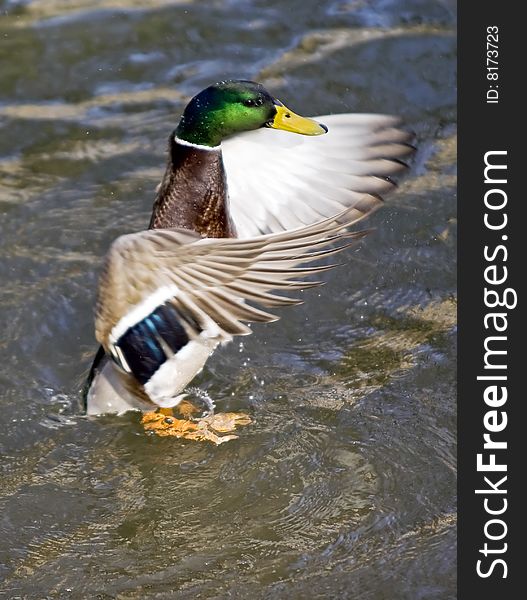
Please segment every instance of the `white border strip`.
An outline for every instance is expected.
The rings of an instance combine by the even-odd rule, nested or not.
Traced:
[[[115,344],[126,331],[147,317],[159,306],[163,304],[168,300],[178,295],[179,289],[175,284],[166,286],[160,288],[137,305],[129,312],[122,317],[112,329],[109,336],[109,340],[110,344]]]

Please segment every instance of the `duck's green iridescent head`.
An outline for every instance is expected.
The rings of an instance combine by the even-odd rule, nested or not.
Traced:
[[[306,135],[320,135],[327,132],[327,128],[313,120],[299,116],[288,109],[279,101],[271,96],[262,85],[251,81],[239,80],[230,80],[210,86],[194,97],[187,106],[176,130],[177,137],[190,143],[213,147],[219,145],[224,138],[240,132],[257,129],[261,127],[269,127]]]

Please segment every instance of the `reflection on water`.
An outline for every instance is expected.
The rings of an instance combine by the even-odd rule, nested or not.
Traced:
[[[2,436],[0,442],[0,588],[7,597],[138,598],[248,598],[446,599],[455,597],[455,130],[455,29],[452,3],[431,0],[297,1],[222,0],[206,2],[155,0],[0,0],[0,279]],[[218,447],[144,436],[136,414],[87,420],[81,415],[78,391],[94,350],[92,311],[97,274],[103,254],[116,235],[144,228],[163,165],[166,139],[188,97],[211,82],[229,77],[258,79],[301,114],[354,111],[401,114],[417,133],[419,149],[411,175],[369,223],[378,229],[351,254],[348,266],[326,276],[327,286],[305,294],[305,303],[276,323],[256,326],[258,333],[215,354],[197,381],[222,409],[249,411],[254,420],[237,441]]]

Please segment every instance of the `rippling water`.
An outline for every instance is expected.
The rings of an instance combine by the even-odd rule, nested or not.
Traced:
[[[446,599],[455,597],[455,321],[456,317],[455,224],[455,3],[430,0],[266,0],[169,1],[165,0],[0,0],[0,323],[0,424],[0,594],[8,598],[250,598]],[[348,266],[326,276],[327,286],[305,294],[305,305],[286,311],[278,323],[254,326],[258,333],[213,355],[197,383],[225,410],[247,410],[254,420],[237,441],[218,447],[144,435],[135,414],[89,420],[81,415],[79,389],[94,350],[92,310],[100,260],[115,236],[145,227],[164,163],[165,141],[187,99],[207,84],[228,77],[258,79],[295,110],[305,114],[354,111],[400,114],[417,134],[419,151],[409,176],[368,224],[378,229],[352,255]]]

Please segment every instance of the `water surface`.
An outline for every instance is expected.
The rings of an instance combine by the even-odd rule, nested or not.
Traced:
[[[447,599],[455,597],[455,224],[455,27],[452,3],[431,0],[219,1],[119,0],[0,0],[0,321],[3,327],[0,342],[0,590],[6,598],[254,598]],[[115,236],[145,228],[164,163],[166,140],[188,98],[209,83],[229,77],[258,79],[295,111],[306,114],[354,111],[399,114],[416,131],[419,151],[409,176],[368,224],[377,228],[351,255],[347,266],[326,275],[327,286],[305,293],[305,305],[285,311],[279,323],[253,326],[257,334],[233,343],[214,355],[197,382],[224,410],[247,410],[254,420],[237,441],[218,447],[145,436],[136,415],[87,419],[81,415],[79,389],[95,348],[92,314],[97,277],[103,255]]]

